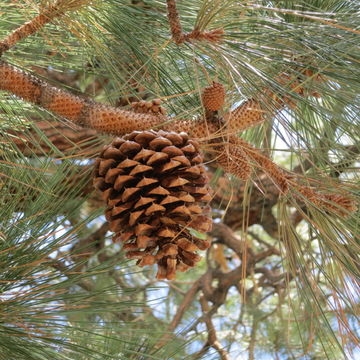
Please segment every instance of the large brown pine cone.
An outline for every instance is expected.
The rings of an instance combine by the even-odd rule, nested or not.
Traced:
[[[115,232],[114,240],[124,242],[123,248],[127,253],[127,258],[138,259],[138,266],[158,264],[157,279],[174,279],[176,270],[185,271],[196,264],[202,258],[194,252],[209,248],[209,243],[198,237],[192,229],[201,232],[210,231],[212,222],[207,215],[210,209],[207,204],[211,198],[208,180],[197,142],[189,139],[187,134],[161,131],[136,131],[121,138],[115,138],[110,145],[105,147],[97,160],[95,168],[94,186],[102,192],[103,197],[107,204],[106,217],[110,224],[111,230]]]

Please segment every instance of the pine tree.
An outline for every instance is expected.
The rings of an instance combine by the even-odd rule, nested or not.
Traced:
[[[360,5],[355,2],[336,0],[238,2],[233,0],[174,1],[130,0],[89,1],[61,0],[15,2],[0,0],[0,150],[0,257],[2,270],[0,280],[0,359],[280,359],[356,359],[359,279],[359,112],[360,72],[358,46]],[[150,186],[142,182],[141,191],[134,195],[142,178],[156,181]],[[212,210],[212,230],[208,227],[210,206]],[[139,155],[140,146],[153,153]],[[212,195],[204,183],[209,176]],[[125,187],[113,198],[110,192]],[[144,203],[156,198],[153,208]]]

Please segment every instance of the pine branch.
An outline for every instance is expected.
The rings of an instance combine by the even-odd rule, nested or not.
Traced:
[[[264,109],[265,105],[254,99],[250,99],[224,117],[224,123],[199,119],[195,125],[193,121],[177,121],[170,124],[171,120],[161,113],[154,114],[129,111],[98,103],[88,98],[80,97],[51,85],[47,82],[25,72],[21,71],[1,60],[0,65],[0,89],[7,91],[71,121],[77,125],[88,127],[99,131],[117,135],[124,135],[135,130],[144,130],[152,128],[160,128],[179,132],[183,131],[188,132],[191,137],[200,139],[207,142],[211,142],[220,137],[224,140],[224,144],[215,145],[220,152],[218,159],[219,164],[228,172],[244,180],[248,179],[251,174],[251,161],[264,170],[274,181],[279,187],[280,192],[285,193],[289,190],[293,176],[288,175],[268,158],[241,139],[230,135],[226,140],[220,132],[224,130],[229,134],[240,131],[264,121],[269,114]],[[356,206],[348,197],[325,194],[321,196],[309,188],[302,187],[293,181],[293,187],[314,204],[335,211],[341,216],[345,216],[347,212],[356,211]],[[34,20],[34,24],[27,26],[22,30],[14,33],[5,40],[4,44],[13,44],[16,39],[20,39],[33,33],[46,23],[45,18],[50,20],[67,10],[77,7],[73,0],[60,0],[53,5],[47,8],[48,15],[41,14],[41,20]],[[180,41],[183,36],[174,0],[168,0],[169,18],[172,30],[176,41]],[[292,92],[305,97],[309,93],[303,88],[300,77],[294,79],[283,72],[277,79],[277,83],[289,85]],[[275,101],[274,112],[287,105],[292,106],[297,105],[288,95],[280,97],[276,95],[270,90],[265,90],[267,97]],[[314,73],[310,69],[299,72],[309,77],[314,77]],[[220,107],[223,103],[224,90],[220,89]],[[216,92],[217,88],[215,82],[209,92]],[[315,80],[322,80],[318,75]]]
[[[140,114],[116,108],[111,106],[98,103],[86,97],[80,97],[51,85],[45,81],[37,77],[22,71],[2,61],[0,64],[0,89],[7,91],[27,101],[35,104],[45,109],[78,125],[91,128],[101,132],[117,135],[123,135],[135,130],[143,130],[159,126],[166,118],[161,116],[157,116],[146,114]]]
[[[247,157],[249,162],[251,162],[256,166],[267,173],[267,174],[279,188],[280,193],[286,194],[290,190],[296,190],[300,195],[296,194],[296,192],[292,192],[292,195],[302,202],[305,198],[314,205],[328,211],[333,212],[342,217],[346,217],[351,213],[357,211],[357,205],[348,195],[334,194],[321,194],[314,189],[307,186],[304,186],[296,181],[296,174],[285,171],[273,162],[266,156],[239,137],[229,137],[228,142],[229,140],[228,150],[230,155],[229,160],[232,161],[231,166],[226,167],[234,176],[243,175],[243,169],[238,159],[239,148]],[[231,158],[232,155],[234,159]]]
[[[176,6],[176,1],[174,0],[167,0],[167,6],[169,23],[172,35],[173,38],[176,44],[180,44],[185,41],[184,40],[184,35],[182,31],[182,27],[180,21],[179,15]]]
[[[160,114],[155,115],[124,110],[98,103],[88,98],[77,96],[67,91],[58,88],[34,76],[20,70],[4,62],[0,62],[0,89],[8,91],[21,98],[44,108],[81,126],[92,128],[98,131],[118,135],[124,135],[133,131],[146,130],[152,128],[160,128],[165,130],[178,132],[185,131],[192,137],[207,142],[214,142],[214,139],[221,137],[225,143],[215,145],[215,149],[220,149],[219,163],[228,172],[242,179],[248,179],[251,174],[250,160],[265,171],[274,181],[278,185],[281,192],[286,193],[290,186],[290,180],[287,174],[267,157],[240,138],[231,135],[226,138],[222,135],[222,129],[219,124],[200,119],[196,122],[187,120],[181,120],[172,122],[170,118]],[[333,211],[337,210],[341,217],[345,215],[343,209],[349,212],[356,211],[356,206],[348,197],[320,196],[315,196],[311,190],[302,191],[301,187],[293,182],[292,186],[299,190],[310,201],[317,205],[321,205]],[[255,121],[249,121],[253,114],[248,107],[248,103],[245,103],[245,110],[242,115],[234,118],[236,122],[228,122],[228,127],[232,128],[253,125],[263,118],[257,114],[259,109],[255,109]],[[330,202],[336,202],[337,205],[330,205]]]
[[[70,121],[76,125],[90,128],[105,133],[121,136],[136,130],[146,130],[152,128],[158,128],[170,131],[175,131],[179,132],[184,131],[194,138],[201,139],[209,138],[218,132],[218,127],[201,119],[195,125],[194,121],[188,120],[173,121],[172,119],[160,114],[156,115],[145,113],[137,113],[133,111],[129,111],[96,102],[91,99],[84,96],[81,97],[73,94],[68,91],[60,89],[35,76],[20,70],[4,61],[0,61],[0,90],[5,90],[27,101],[43,108],[57,115]]]
[[[19,27],[10,34],[2,41],[0,43],[0,56],[12,47],[17,43],[27,37],[36,33],[47,24],[55,19],[63,16],[67,12],[76,10],[89,2],[91,0],[57,0],[56,2],[47,6],[40,10],[39,14],[31,20]]]
[[[326,80],[319,75],[313,74],[315,73],[311,70],[307,68],[298,70],[299,76],[295,77],[292,77],[286,73],[282,73],[274,80],[278,87],[285,87],[289,93],[284,95],[276,94],[272,89],[264,88],[263,91],[264,96],[255,98],[256,97],[247,100],[233,110],[224,115],[224,120],[226,128],[229,134],[233,134],[238,133],[260,124],[269,119],[274,117],[276,113],[284,109],[285,107],[296,108],[297,104],[297,100],[290,95],[295,95],[303,97],[314,96],[321,96],[316,92],[306,89],[304,85],[305,81],[302,81],[301,76],[305,76],[307,80],[311,79],[316,82],[322,82]]]
[[[337,256],[338,240],[339,239],[346,241],[347,232],[349,232],[349,237],[352,236],[357,232],[349,225],[348,227],[343,223],[338,222],[334,220],[339,228],[339,237],[336,232],[332,238],[330,235],[330,246],[324,234],[323,239],[320,235],[318,240],[326,240],[324,241],[319,241],[319,245],[321,248],[321,255],[315,254],[316,260],[320,259],[319,263],[315,262],[311,263],[304,261],[300,255],[296,257],[296,254],[301,253],[305,247],[306,255],[312,256],[314,253],[306,247],[306,235],[304,238],[297,238],[293,237],[288,239],[279,238],[280,244],[284,244],[280,240],[288,241],[292,244],[292,248],[287,249],[286,258],[291,260],[289,260],[284,263],[285,267],[289,262],[294,261],[293,269],[299,269],[304,265],[305,268],[309,269],[309,273],[306,272],[302,273],[299,271],[292,271],[293,277],[285,271],[280,274],[280,266],[278,265],[281,261],[281,258],[267,258],[271,254],[279,256],[280,255],[275,248],[273,254],[271,247],[265,250],[260,245],[261,251],[257,252],[259,246],[255,243],[245,243],[243,247],[238,238],[236,246],[236,239],[230,235],[230,241],[224,236],[224,240],[219,239],[219,241],[229,245],[233,240],[234,245],[229,247],[226,251],[226,255],[231,254],[231,258],[235,260],[231,267],[233,270],[235,265],[236,269],[227,275],[218,268],[216,263],[214,267],[213,265],[212,253],[209,253],[209,259],[210,259],[206,265],[210,268],[204,276],[199,277],[196,287],[192,289],[193,298],[187,297],[188,301],[185,308],[183,307],[184,303],[176,295],[175,301],[172,303],[171,292],[169,293],[168,300],[168,304],[179,303],[179,308],[178,317],[173,319],[177,321],[176,328],[179,324],[181,320],[184,325],[185,322],[194,320],[193,318],[183,317],[186,311],[191,308],[197,309],[196,305],[192,306],[192,304],[196,304],[197,299],[196,295],[199,291],[205,293],[203,300],[204,302],[211,301],[215,303],[211,310],[205,309],[203,316],[199,321],[195,320],[196,324],[192,329],[201,330],[196,328],[200,322],[205,322],[209,331],[215,330],[213,325],[216,325],[214,318],[212,325],[212,317],[221,305],[224,310],[228,309],[226,303],[227,299],[233,300],[238,295],[234,293],[234,298],[231,298],[233,292],[228,292],[229,287],[233,286],[237,288],[242,298],[246,292],[246,298],[252,297],[255,299],[251,299],[251,303],[257,306],[254,312],[263,312],[265,307],[277,306],[276,318],[277,322],[272,323],[272,319],[269,319],[265,324],[261,323],[263,331],[262,333],[258,332],[256,339],[254,336],[254,343],[265,344],[268,346],[272,343],[273,334],[266,328],[269,323],[272,332],[286,333],[286,331],[280,331],[279,328],[285,330],[277,323],[282,321],[281,314],[283,310],[287,311],[288,308],[286,303],[280,299],[280,290],[283,294],[288,289],[290,290],[292,295],[294,293],[293,286],[296,286],[288,283],[295,277],[297,281],[305,283],[308,279],[312,280],[312,274],[318,272],[319,274],[323,273],[323,277],[319,275],[319,287],[321,284],[321,292],[324,288],[324,291],[330,290],[331,293],[336,295],[337,287],[330,283],[333,281],[336,284],[341,282],[341,279],[338,281],[344,267],[350,268],[352,261],[349,261],[350,265],[346,264],[346,255],[344,255],[345,261]],[[260,174],[261,182],[261,187],[266,189],[266,195],[263,202],[260,200],[262,191],[254,187],[254,191],[258,192],[257,197],[248,197],[248,194],[245,190],[243,195],[238,197],[235,201],[232,198],[233,207],[227,212],[238,212],[232,216],[235,217],[251,217],[265,228],[265,224],[269,222],[275,224],[275,229],[277,224],[275,218],[270,218],[272,205],[273,205],[277,202],[279,194],[296,194],[298,200],[302,200],[302,206],[304,201],[309,204],[308,198],[312,201],[316,208],[320,207],[326,211],[330,210],[322,204],[325,202],[333,203],[334,199],[328,199],[322,195],[323,199],[318,203],[315,202],[319,201],[319,193],[312,188],[306,189],[306,194],[302,194],[298,189],[301,189],[301,183],[308,183],[300,176],[294,176],[279,168],[262,152],[252,147],[250,144],[244,143],[238,146],[230,141],[232,137],[237,138],[234,135],[246,128],[257,125],[275,115],[276,111],[280,110],[287,106],[294,106],[293,96],[289,97],[283,95],[281,96],[273,91],[265,92],[265,94],[268,99],[264,98],[259,94],[246,101],[235,111],[231,112],[223,122],[219,121],[218,114],[213,114],[205,119],[201,118],[197,120],[191,119],[183,121],[179,121],[169,117],[163,116],[161,120],[156,114],[157,119],[154,119],[155,127],[179,131],[187,131],[191,137],[196,137],[203,141],[203,148],[208,147],[211,155],[216,158],[217,162],[221,164],[225,171],[233,174],[237,172],[243,179],[250,179],[252,168],[258,168],[262,170]],[[121,135],[123,129],[120,127],[126,124],[125,120],[132,123],[136,121],[133,117],[133,112],[123,112],[121,117],[117,112],[118,109],[96,103],[89,99],[89,106],[86,100],[84,104],[81,102],[85,99],[81,96],[76,97],[80,100],[74,99],[73,94],[68,93],[69,97],[67,99],[59,88],[60,93],[56,93],[65,99],[64,106],[71,105],[70,107],[78,104],[78,100],[85,114],[88,106],[89,109],[99,109],[104,106],[108,109],[116,120],[114,125],[106,125],[105,131]],[[47,103],[42,101],[42,100],[48,96],[46,91],[42,92],[42,87],[41,85],[38,97],[34,99],[34,103],[38,102],[38,105],[43,106],[48,110],[56,113],[58,108],[54,103],[61,103],[54,95]],[[218,338],[222,343],[225,338],[228,345],[228,352],[233,353],[232,343],[231,339],[233,336],[233,341],[241,330],[240,328],[239,331],[232,331],[237,335],[233,335],[229,332],[225,333],[218,333]],[[312,136],[317,131],[309,127],[314,124],[310,124],[308,129],[306,122],[312,117],[306,118],[306,113],[304,113],[305,124],[299,124],[299,127],[300,131],[298,137],[300,139],[302,129],[309,130],[304,136]],[[240,321],[245,320],[242,324],[246,329],[243,333],[247,332],[252,310],[246,306],[246,314],[245,318],[241,316]],[[244,184],[240,183],[240,187],[236,185],[239,184],[233,179],[223,176],[227,180],[232,181],[232,188],[229,192],[230,194],[232,189],[237,192],[241,191],[241,188],[246,190],[247,186],[242,187]],[[348,240],[349,246],[346,251],[339,245],[339,253],[347,254],[347,251],[356,253],[356,247],[353,247],[352,239]],[[313,342],[311,337],[311,344],[307,347],[306,351],[309,351],[309,357],[314,348],[314,353],[318,351],[317,346],[319,344],[318,340]],[[134,280],[135,284],[143,283],[146,273],[139,276],[129,274],[130,279]],[[242,207],[241,206],[233,204],[244,199],[250,201],[249,207],[243,206],[242,210],[236,211]],[[277,215],[282,224],[286,223],[286,216],[288,208],[286,208],[286,212],[279,212]],[[82,120],[85,126],[89,127],[93,126],[89,120],[88,124],[80,115],[79,117],[74,117],[74,123],[78,120],[80,125]],[[260,305],[260,302],[277,292],[279,293],[279,298],[274,297],[270,302],[267,301]],[[142,317],[132,319],[134,323],[141,327],[145,319]],[[293,317],[288,321],[289,327],[289,334],[293,335]],[[221,346],[217,346],[213,340],[213,348],[219,351],[219,355],[215,354],[215,356],[221,356],[221,352],[217,349],[221,349]],[[312,230],[312,226],[318,219],[315,217],[310,219],[310,231]],[[68,109],[60,116],[65,117],[71,115],[71,111]],[[176,309],[174,309],[170,305],[169,316],[174,315]],[[290,351],[296,348],[296,339],[292,337],[293,342]],[[247,290],[245,288],[245,282],[249,285],[252,281],[253,287]],[[187,277],[181,278],[182,280],[184,279],[191,280],[196,273],[196,272]],[[131,128],[136,129],[141,128],[141,124],[133,124]],[[242,224],[241,219],[233,227],[241,228]],[[297,348],[294,352],[293,356],[297,356],[301,351]],[[61,273],[60,277],[66,277],[62,275],[68,275],[67,271],[62,272],[58,269]],[[302,306],[307,297],[302,297],[300,301]],[[336,100],[341,100],[340,91],[336,96]],[[97,130],[92,130],[96,136],[96,131],[104,131],[104,127]],[[283,83],[280,90],[287,87],[288,83]],[[304,95],[299,92],[294,93],[301,96],[294,96],[295,99]],[[188,329],[186,329],[179,335],[188,335],[187,333]],[[291,35],[287,34],[285,36],[290,36],[289,49],[291,49]],[[61,143],[61,139],[56,138],[56,145]],[[327,225],[321,224],[321,216],[318,225],[319,223],[319,228]],[[182,286],[186,285],[186,282],[179,281],[178,283]],[[76,278],[70,278],[71,282],[75,284],[76,282]],[[119,283],[122,288],[121,290],[129,288],[120,283]],[[339,316],[342,316],[341,304],[339,307]],[[276,351],[282,352],[282,345],[280,345],[280,350],[276,346]],[[299,328],[305,327],[300,319]],[[344,157],[344,162],[345,166],[350,165],[346,160],[345,162],[346,157]],[[8,120],[5,120],[6,124],[10,124],[12,117]],[[135,350],[131,357],[141,356],[142,355],[135,354]],[[44,130],[44,134],[51,134],[51,131]],[[336,256],[325,258],[330,253],[332,256],[333,252]],[[120,321],[119,323],[123,323],[123,320],[126,320],[125,315]],[[231,253],[233,249],[238,249],[235,254]],[[76,144],[77,144],[78,135],[74,137]],[[267,177],[263,184],[261,180],[265,178],[265,174]],[[244,347],[246,347],[246,336],[244,339]],[[279,262],[274,266],[270,264],[278,261]],[[262,208],[266,200],[266,209]],[[328,316],[327,311],[328,308],[324,308],[324,311]],[[177,81],[174,76],[170,81]],[[339,166],[339,173],[344,169]],[[222,207],[227,207],[223,200]],[[327,98],[324,96],[324,103],[326,104]],[[239,259],[242,263],[241,266],[238,266]],[[316,280],[314,275],[315,284],[314,287],[316,290]],[[333,221],[329,216],[326,220]],[[36,143],[41,138],[35,138]],[[109,120],[106,116],[104,123]],[[281,187],[281,183],[284,179],[283,187]],[[100,326],[105,329],[106,324]],[[162,353],[160,354],[153,354],[161,357]],[[177,353],[176,357],[183,357]],[[33,87],[30,92],[34,89],[38,89],[37,87]],[[350,133],[349,128],[344,130]],[[350,221],[345,224],[354,224]],[[251,250],[250,251],[245,247],[249,246]],[[307,341],[305,333],[304,335],[305,342]],[[107,345],[111,352],[112,347]],[[322,110],[321,106],[319,106],[319,112]],[[276,181],[280,184],[273,185]],[[79,325],[79,330],[84,324]],[[209,344],[207,344],[206,352],[209,347]],[[334,231],[338,230],[334,225]],[[74,343],[76,344],[77,341],[76,336]],[[97,105],[92,108],[93,103]],[[227,195],[231,198],[233,194]],[[240,255],[238,260],[236,254]],[[234,55],[239,54],[234,51]],[[29,82],[26,86],[31,86]],[[179,88],[181,88],[181,84],[179,82]],[[6,109],[8,104],[4,104]],[[319,186],[320,190],[324,189],[320,186]],[[99,341],[99,346],[101,346],[101,341]],[[257,347],[255,347],[255,354],[257,350]],[[346,121],[342,122],[345,126]],[[247,219],[246,224],[250,223]],[[340,299],[343,295],[339,294]],[[25,162],[27,160],[25,156],[24,158]],[[289,303],[292,303],[292,297]],[[151,342],[151,333],[149,338]],[[330,211],[335,212],[332,208]],[[292,225],[288,226],[293,229]],[[340,268],[338,271],[337,264]],[[110,30],[108,34],[112,34]],[[161,87],[161,91],[165,88]],[[119,124],[115,123],[119,120]],[[79,156],[75,153],[75,157]],[[334,208],[338,208],[337,204]],[[248,210],[249,214],[245,214]],[[339,259],[338,263],[335,259]],[[346,293],[344,297],[346,301]],[[315,298],[316,302],[319,298]],[[305,307],[301,306],[301,310]],[[65,332],[63,336],[67,336]],[[0,84],[3,82],[0,79]],[[344,210],[345,214],[348,211]],[[34,225],[30,224],[31,228]],[[142,345],[139,345],[140,350]],[[51,87],[53,85],[47,84]],[[46,160],[52,160],[47,158],[46,158]],[[270,177],[273,181],[271,183]],[[237,230],[233,228],[232,231]],[[328,317],[332,316],[330,313]],[[311,345],[313,348],[309,349]],[[163,358],[168,357],[164,355]],[[5,85],[9,87],[11,85]],[[334,92],[330,94],[336,94]],[[12,97],[16,99],[16,96]],[[351,159],[349,156],[349,162]],[[30,159],[32,162],[34,159]],[[108,288],[104,286],[104,289]],[[144,292],[144,298],[146,295]],[[308,141],[310,144],[311,140]],[[335,167],[332,168],[337,170]],[[306,211],[304,213],[306,216]],[[347,279],[345,281],[347,284]],[[284,307],[280,309],[283,305]]]
[[[215,43],[220,41],[224,33],[224,29],[217,29],[210,31],[201,31],[196,28],[189,33],[184,34],[182,30],[182,25],[181,27],[180,18],[176,6],[176,0],[167,0],[167,6],[169,23],[172,36],[173,39],[176,44],[179,45],[185,42],[195,40],[203,40]]]
[[[221,345],[217,338],[216,332],[211,316],[209,312],[210,308],[205,298],[202,296],[200,299],[201,309],[202,309],[204,321],[207,329],[208,337],[207,341],[202,350],[201,349],[199,355],[206,352],[210,346],[211,347],[214,348],[219,354],[221,360],[230,360],[229,354]]]

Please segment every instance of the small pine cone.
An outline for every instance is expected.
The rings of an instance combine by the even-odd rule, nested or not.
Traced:
[[[351,213],[357,211],[357,206],[354,200],[349,197],[339,194],[323,194],[316,192],[313,188],[306,186],[301,187],[299,186],[297,190],[306,198],[310,201],[316,206],[320,207],[329,212],[336,214],[341,217],[347,217]]]
[[[250,99],[245,102],[230,112],[224,115],[224,119],[227,125],[228,132],[240,132],[247,129],[259,124],[266,120],[266,113],[259,102],[252,99]]]
[[[232,146],[231,145],[227,147],[223,146],[219,146],[216,150],[220,151],[220,155],[216,158],[218,163],[223,169],[226,172],[233,175],[242,180],[247,180],[251,175],[252,169],[249,161],[246,155],[240,147]]]
[[[208,110],[213,111],[217,111],[221,109],[223,107],[225,99],[225,90],[223,85],[219,83],[215,82],[210,86],[204,88],[202,95],[202,100],[204,107]]]
[[[174,279],[176,271],[186,271],[202,258],[194,252],[209,248],[210,243],[197,237],[190,228],[200,232],[210,231],[212,222],[208,216],[209,208],[206,204],[211,200],[207,174],[203,165],[198,143],[189,139],[187,134],[161,131],[135,131],[121,138],[116,138],[109,146],[105,146],[96,163],[94,181],[95,187],[100,190],[107,205],[105,215],[110,224],[111,230],[115,232],[114,241],[121,241],[129,259],[136,259],[139,266],[158,264],[157,279]]]
[[[346,217],[351,213],[357,211],[358,208],[354,200],[347,196],[342,195],[338,194],[325,194],[323,195],[325,202],[325,207],[331,211],[342,217]]]
[[[162,100],[158,99],[154,99],[151,101],[147,101],[141,100],[137,102],[132,102],[131,105],[133,109],[133,111],[137,113],[141,113],[160,114],[164,115],[167,113],[166,112],[165,108],[160,105]]]

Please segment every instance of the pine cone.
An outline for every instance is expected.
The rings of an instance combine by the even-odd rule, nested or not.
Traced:
[[[121,241],[129,259],[136,259],[139,266],[158,264],[157,279],[174,279],[176,270],[185,271],[196,264],[202,258],[194,252],[208,248],[210,244],[196,236],[191,228],[201,232],[210,231],[212,222],[207,215],[209,208],[206,204],[211,198],[208,185],[208,180],[199,149],[198,143],[188,138],[187,134],[161,131],[135,131],[121,138],[116,138],[109,146],[105,146],[96,163],[94,181],[95,187],[100,190],[107,205],[105,215],[110,224],[111,230],[115,232],[114,241]]]
[[[265,112],[260,103],[253,99],[249,99],[236,108],[230,112],[224,115],[224,119],[227,126],[228,132],[239,132],[245,130],[254,126],[261,123],[266,120]]]
[[[161,114],[166,114],[166,112],[165,108],[161,106],[161,100],[159,99],[154,99],[151,101],[144,101],[144,100],[132,102],[131,105],[133,109],[134,112],[139,113]]]
[[[208,110],[215,111],[219,110],[223,107],[225,99],[225,90],[223,85],[219,83],[215,82],[210,86],[204,88],[202,95],[202,100],[204,107]]]

